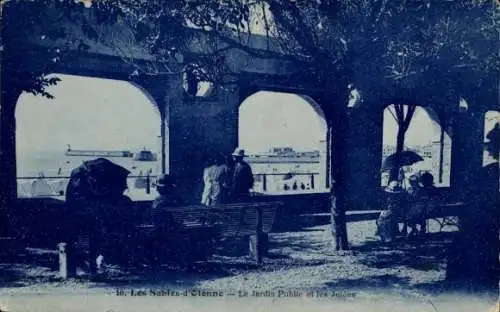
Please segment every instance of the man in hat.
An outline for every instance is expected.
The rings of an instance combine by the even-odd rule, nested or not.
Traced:
[[[217,234],[216,230],[213,226],[195,227],[185,227],[182,223],[175,220],[171,208],[185,206],[186,204],[182,198],[178,195],[175,183],[171,175],[161,175],[157,181],[156,186],[159,195],[153,203],[151,214],[153,223],[156,229],[155,235],[153,235],[153,240],[149,246],[149,255],[153,265],[159,264],[164,260],[179,262],[179,263],[198,259],[202,259],[207,256],[212,252],[212,241]]]
[[[250,193],[250,189],[253,187],[254,181],[252,170],[249,164],[243,160],[245,156],[246,157],[244,149],[236,148],[232,155],[234,162],[233,176],[230,194],[232,201],[237,202],[244,202],[249,200]]]

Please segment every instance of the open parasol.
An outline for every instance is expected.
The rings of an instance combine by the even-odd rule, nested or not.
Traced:
[[[384,160],[382,166],[381,171],[389,171],[397,167],[410,166],[418,162],[423,161],[423,159],[420,155],[413,151],[403,151],[401,152],[397,152],[390,155]]]
[[[72,200],[74,196],[79,197],[83,196],[84,197],[100,195],[122,194],[127,186],[127,178],[130,173],[130,171],[115,163],[105,158],[96,158],[98,159],[89,160],[84,162],[78,167],[72,171],[69,183],[67,188],[66,199]]]

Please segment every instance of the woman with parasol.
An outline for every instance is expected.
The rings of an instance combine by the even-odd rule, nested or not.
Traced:
[[[130,172],[126,169],[104,158],[99,158],[87,161],[72,171],[66,191],[66,203],[70,211],[70,222],[69,234],[73,249],[78,241],[82,241],[82,237],[88,237],[89,259],[90,271],[94,275],[97,271],[96,260],[97,256],[103,254],[103,244],[106,233],[126,233],[133,221],[131,217],[133,204],[129,197],[123,194],[127,187],[127,177]],[[68,268],[74,272],[77,267]]]
[[[381,171],[389,171],[390,181],[384,191],[386,198],[386,206],[385,210],[381,212],[379,219],[377,221],[377,233],[383,241],[390,241],[394,239],[399,232],[399,221],[403,222],[403,235],[407,231],[406,222],[406,215],[408,211],[409,201],[408,195],[401,185],[404,180],[404,173],[401,168],[405,166],[410,166],[420,161],[424,161],[422,157],[413,151],[404,151],[391,154],[383,161]]]
[[[408,200],[406,191],[399,185],[398,181],[395,180],[390,182],[388,186],[384,190],[387,200],[387,204],[385,210],[382,211],[377,221],[377,233],[381,238],[382,241],[393,241],[399,232],[399,221],[404,219],[404,215],[406,214],[406,210]]]

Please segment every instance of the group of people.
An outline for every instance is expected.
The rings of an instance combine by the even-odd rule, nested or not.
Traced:
[[[252,170],[249,164],[243,160],[246,157],[244,149],[237,148],[232,154],[231,161],[222,154],[220,154],[208,161],[203,173],[204,187],[201,200],[201,205],[211,206],[219,204],[244,202],[249,200],[250,190],[253,186],[254,180]],[[162,224],[170,224],[164,221],[169,217],[164,215],[168,210],[164,208],[184,206],[187,203],[179,196],[173,176],[167,175],[161,175],[156,183],[156,188],[159,195],[154,201],[152,207],[152,220],[162,220]]]
[[[245,153],[243,149],[237,148],[232,155],[232,162],[228,161],[221,153],[209,161],[206,166],[203,173],[204,187],[201,203],[206,206],[210,206],[227,203],[242,202],[249,200],[250,190],[253,186],[253,175],[250,165],[244,161]],[[151,222],[155,224],[157,233],[166,240],[156,244],[154,249],[157,254],[153,258],[157,259],[158,257],[175,254],[179,256],[188,250],[182,244],[184,243],[189,244],[195,252],[192,254],[204,254],[193,246],[204,246],[205,249],[210,247],[212,237],[217,234],[206,228],[202,236],[189,238],[192,240],[178,242],[179,237],[175,233],[182,230],[182,226],[175,221],[171,208],[181,207],[187,204],[179,194],[174,178],[169,175],[161,175],[156,183],[156,188],[159,195],[153,202],[151,210]]]
[[[244,149],[236,148],[232,155],[232,160],[220,154],[213,158],[208,159],[203,175],[204,187],[201,200],[201,204],[208,206],[233,202],[243,202],[247,200],[250,195],[250,191],[253,187],[254,181],[252,170],[249,164],[244,161],[245,153]]]
[[[393,241],[399,234],[408,237],[420,235],[426,233],[426,218],[428,208],[436,199],[437,194],[434,184],[434,177],[428,171],[419,176],[413,175],[409,177],[409,185],[406,190],[402,187],[400,182],[396,180],[391,181],[385,189],[387,204],[385,210],[382,211],[377,221],[377,233],[383,241]],[[399,226],[401,222],[403,224],[401,230]]]
[[[129,171],[105,159],[98,159],[88,162],[77,168],[73,172],[66,191],[66,198],[68,206],[74,212],[68,232],[72,247],[76,246],[82,234],[89,234],[89,251],[90,259],[94,259],[105,251],[104,242],[109,233],[132,233],[134,226],[134,214],[133,203],[128,196],[123,194],[127,186],[126,178]],[[249,200],[250,192],[254,182],[252,171],[250,165],[244,161],[245,153],[243,149],[237,148],[232,155],[232,161],[227,160],[223,155],[219,155],[211,160],[203,173],[205,185],[202,197],[202,204],[209,206],[225,203],[244,202]],[[173,177],[169,175],[162,175],[156,182],[156,188],[159,194],[152,204],[151,213],[151,221],[158,226],[158,231],[176,232],[177,225],[169,209],[187,204],[180,195]],[[90,261],[90,270],[93,275],[98,269],[95,261]],[[82,259],[77,262],[83,262],[85,257],[82,253]],[[69,269],[76,271],[76,267]]]

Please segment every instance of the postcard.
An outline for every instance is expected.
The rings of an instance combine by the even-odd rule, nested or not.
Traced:
[[[0,312],[53,311],[336,311],[498,311],[500,211],[498,65],[498,3],[489,1],[382,1],[174,0],[170,1],[88,0],[1,1],[0,204]]]

